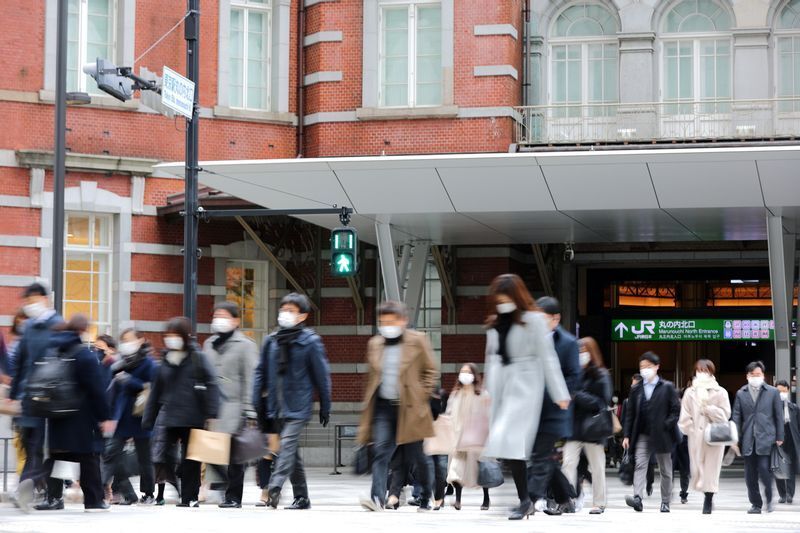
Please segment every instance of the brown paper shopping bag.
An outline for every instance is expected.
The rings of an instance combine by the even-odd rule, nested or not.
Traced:
[[[187,459],[209,464],[226,465],[229,463],[230,453],[230,435],[226,433],[213,432],[199,429],[192,429],[190,434],[187,452]]]

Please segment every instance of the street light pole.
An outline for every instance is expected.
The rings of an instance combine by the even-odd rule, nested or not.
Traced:
[[[68,0],[58,0],[57,13],[57,45],[56,50],[57,60],[55,98],[55,131],[53,175],[54,179],[53,210],[52,261],[51,287],[53,292],[53,301],[56,312],[63,314],[64,266],[64,239],[65,209],[64,205],[65,173],[66,100],[67,27],[68,17]]]
[[[196,333],[197,313],[198,232],[198,157],[199,97],[199,0],[188,0],[188,15],[185,22],[185,38],[187,46],[187,78],[195,83],[193,112],[186,134],[186,151],[184,221],[184,239],[183,314],[191,321],[192,333]]]

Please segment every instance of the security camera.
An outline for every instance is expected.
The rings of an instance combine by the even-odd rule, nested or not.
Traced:
[[[570,263],[574,261],[575,257],[575,252],[573,247],[573,243],[565,243],[565,248],[563,254],[563,263]]]

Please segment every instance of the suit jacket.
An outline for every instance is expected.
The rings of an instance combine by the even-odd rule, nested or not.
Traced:
[[[553,341],[555,350],[559,360],[561,371],[569,392],[572,397],[582,388],[582,370],[579,360],[579,351],[577,339],[562,327],[558,326],[553,333]],[[572,402],[567,410],[562,410],[551,398],[548,391],[546,392],[542,408],[541,419],[538,432],[556,435],[560,438],[568,438],[572,435],[574,411],[574,406]]]
[[[794,460],[796,465],[800,464],[800,408],[795,404],[790,401],[788,403],[790,420],[789,420],[788,424],[794,447],[795,456],[791,458]],[[789,434],[784,436],[788,440]]]
[[[678,435],[677,424],[680,414],[680,402],[677,392],[672,382],[659,378],[648,404],[648,420],[650,447],[651,451],[657,453],[671,453],[674,444]],[[645,398],[643,381],[632,388],[624,412],[624,420],[623,425],[624,437],[630,439],[631,449],[635,450],[636,442],[639,437],[642,425],[642,410]]]
[[[737,391],[733,411],[732,420],[736,423],[739,435],[741,453],[745,456],[756,455],[769,455],[776,441],[784,441],[784,420],[783,405],[778,390],[764,383],[755,403],[750,394],[749,385],[745,385]]]

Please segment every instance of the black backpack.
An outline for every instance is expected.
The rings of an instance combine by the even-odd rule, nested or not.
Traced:
[[[79,344],[62,353],[58,348],[48,348],[46,355],[40,360],[34,363],[27,384],[27,391],[28,411],[31,416],[43,418],[64,418],[74,415],[80,410],[83,400],[83,395],[77,382],[75,356],[85,346]]]

